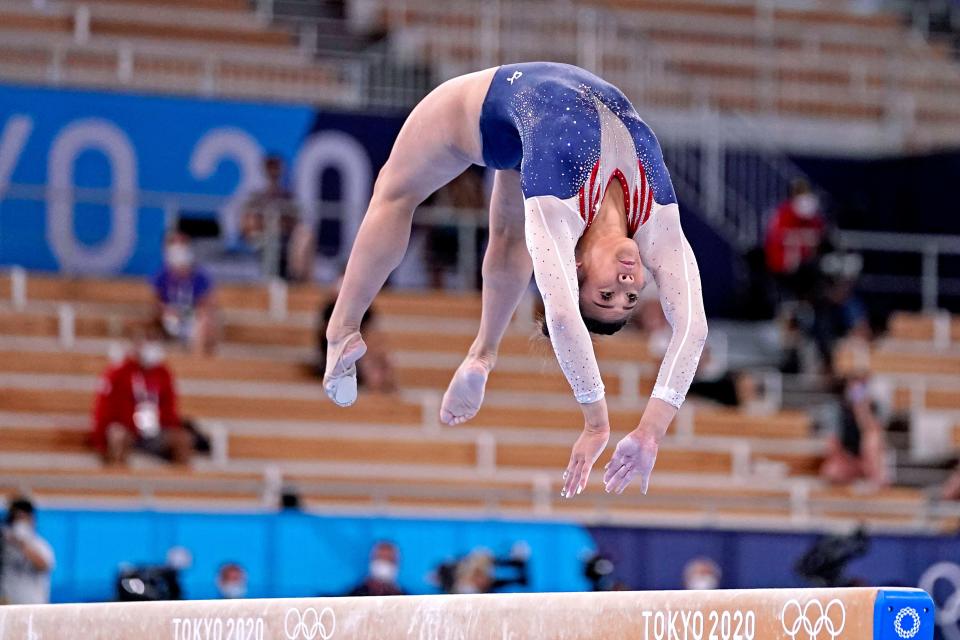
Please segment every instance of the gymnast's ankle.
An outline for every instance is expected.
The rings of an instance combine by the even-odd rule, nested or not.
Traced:
[[[466,362],[476,362],[480,364],[486,369],[488,373],[494,368],[497,358],[497,352],[495,351],[475,349],[471,348],[466,357]]]
[[[353,336],[360,334],[359,325],[355,326],[345,324],[340,326],[335,327],[332,325],[328,325],[326,332],[326,337],[329,344],[336,344],[348,339]]]

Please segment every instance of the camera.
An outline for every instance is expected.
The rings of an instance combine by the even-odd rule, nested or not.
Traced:
[[[795,566],[796,573],[809,581],[810,585],[816,587],[840,587],[855,586],[856,582],[844,576],[844,571],[849,562],[866,554],[871,544],[866,532],[862,527],[848,535],[834,535],[821,537],[800,559]]]

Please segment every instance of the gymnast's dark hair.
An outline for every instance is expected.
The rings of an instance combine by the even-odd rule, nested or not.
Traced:
[[[627,324],[627,319],[617,322],[604,322],[581,314],[585,325],[589,332],[596,335],[612,335],[616,333]],[[546,316],[542,316],[540,322],[540,328],[543,335],[549,338],[549,329],[547,323]]]

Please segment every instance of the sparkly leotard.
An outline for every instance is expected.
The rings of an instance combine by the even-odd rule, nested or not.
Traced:
[[[481,110],[480,129],[485,164],[496,169],[519,169],[525,204],[526,243],[534,264],[534,275],[544,300],[547,324],[558,361],[579,403],[595,402],[604,397],[604,389],[588,332],[580,315],[575,246],[592,222],[608,185],[616,179],[622,187],[629,234],[637,243],[644,266],[649,269],[657,283],[664,312],[674,331],[652,395],[679,408],[695,373],[707,332],[697,263],[681,230],[676,197],[655,136],[619,89],[583,69],[563,64],[538,62],[501,66],[495,73]]]

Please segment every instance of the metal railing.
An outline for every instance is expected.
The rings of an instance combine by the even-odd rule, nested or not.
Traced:
[[[960,236],[842,230],[837,233],[838,247],[845,250],[902,254],[914,254],[921,258],[920,273],[914,276],[899,276],[887,277],[867,274],[860,286],[875,293],[900,293],[919,290],[923,310],[931,312],[938,309],[941,293],[960,297],[960,277],[943,277],[940,273],[940,261],[945,256],[960,256]]]
[[[48,228],[47,238],[62,272],[68,274],[116,274],[125,264],[123,257],[133,251],[138,239],[132,235],[139,216],[153,216],[161,221],[164,229],[175,229],[185,212],[205,213],[219,222],[221,232],[242,214],[243,200],[235,195],[220,195],[177,193],[143,190],[135,192],[121,192],[111,189],[76,187],[69,189],[58,189],[43,185],[12,184],[0,189],[0,205],[13,210],[19,204],[44,205]],[[454,286],[463,289],[474,289],[479,267],[478,245],[488,223],[487,210],[460,209],[443,206],[421,206],[416,213],[413,224],[418,228],[451,227],[456,230],[456,263],[453,268]],[[366,210],[345,201],[310,200],[296,193],[291,203],[303,222],[310,226],[315,235],[323,221],[336,222],[340,230],[335,261],[344,266],[356,230]],[[73,235],[73,215],[77,205],[102,207],[110,214],[111,230],[99,249],[91,249]],[[276,276],[281,239],[278,216],[270,213],[274,210],[267,206],[264,215],[264,236],[260,254],[261,276],[269,278]],[[111,260],[92,258],[94,252],[105,249],[116,258]],[[10,230],[0,227],[0,235],[10,235]],[[163,238],[157,237],[157,251]],[[426,255],[417,258],[426,261]]]

